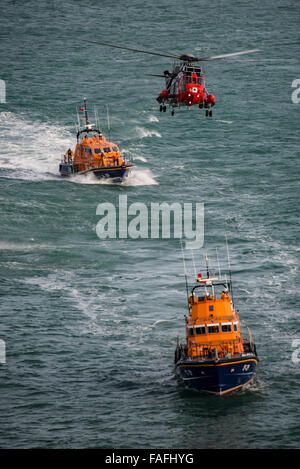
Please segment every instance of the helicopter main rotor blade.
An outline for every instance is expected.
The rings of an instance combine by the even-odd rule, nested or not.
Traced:
[[[195,58],[195,61],[208,61],[228,57],[240,55],[251,53],[259,51],[259,49],[251,49],[253,50],[249,50],[232,53],[205,57]]]
[[[160,74],[147,74],[145,75],[150,76],[159,77],[166,78],[166,75]]]
[[[180,59],[180,56],[163,54],[162,53],[146,51],[122,46],[105,43],[101,42],[88,40],[84,40],[84,42],[92,43],[100,45],[108,46],[110,47],[117,48],[130,51],[141,53],[153,55],[160,56],[177,59]]]

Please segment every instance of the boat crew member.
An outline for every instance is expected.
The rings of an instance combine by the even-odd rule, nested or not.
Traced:
[[[227,290],[223,290],[225,291],[222,291],[221,296],[222,299],[227,298],[229,298],[229,296],[227,292]]]
[[[195,295],[193,294],[195,293],[191,293],[189,297],[189,301],[190,303],[194,303],[197,302],[196,299]]]
[[[72,162],[72,158],[73,154],[72,150],[69,148],[67,152],[68,163],[71,163]]]

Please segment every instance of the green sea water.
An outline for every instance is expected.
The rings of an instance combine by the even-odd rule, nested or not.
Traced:
[[[1,1],[0,27],[0,79],[5,82],[5,102],[0,102],[0,311],[0,339],[6,350],[0,366],[0,448],[300,448],[299,411],[299,183],[300,103],[292,102],[293,82],[300,78],[300,6],[295,0],[233,1],[106,1]],[[260,359],[254,384],[242,392],[220,398],[185,389],[174,376],[173,360],[177,337],[185,336],[186,291],[179,239],[158,237],[100,240],[96,233],[98,204],[108,202],[118,207],[119,195],[127,196],[128,205],[138,202],[149,208],[151,203],[204,203],[204,245],[194,254],[197,272],[205,270],[204,253],[214,258],[218,246],[222,268],[227,265],[225,232],[229,241],[234,297],[243,325],[250,327]],[[86,95],[89,109],[97,108],[103,133],[108,136],[106,108],[109,104],[111,139],[117,143],[125,156],[133,159],[135,168],[125,184],[106,183],[81,176],[69,181],[60,177],[57,169],[62,154],[76,143],[75,127],[76,109]],[[208,56],[256,48],[261,52],[225,60],[204,63],[208,91],[217,97],[212,119],[197,108],[176,110],[175,116],[160,112],[155,98],[164,87],[163,78],[149,77],[173,66],[168,58],[128,52],[89,44],[83,40],[98,40],[141,49]],[[190,250],[185,250],[188,272],[193,276],[193,264]]]

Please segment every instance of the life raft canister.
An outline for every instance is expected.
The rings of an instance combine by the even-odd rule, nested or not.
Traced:
[[[212,105],[212,107],[215,103],[215,99],[214,95],[210,94],[206,96],[205,100],[207,103]]]

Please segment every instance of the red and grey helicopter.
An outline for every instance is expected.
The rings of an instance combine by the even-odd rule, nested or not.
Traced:
[[[204,57],[196,57],[191,54],[174,55],[158,52],[154,52],[142,50],[106,43],[95,41],[90,41],[86,40],[85,42],[141,53],[171,58],[181,62],[178,64],[173,63],[173,68],[171,72],[167,70],[160,74],[151,74],[151,76],[156,76],[165,78],[166,88],[161,91],[156,99],[160,106],[160,112],[166,112],[166,104],[170,105],[172,109],[171,114],[174,115],[176,107],[183,106],[190,108],[197,104],[201,110],[203,107],[206,111],[206,116],[212,117],[212,108],[215,104],[215,95],[209,94],[205,86],[205,78],[202,71],[202,68],[195,64],[196,62],[209,61],[229,57],[251,53],[258,51],[260,49],[254,49],[219,55]]]

